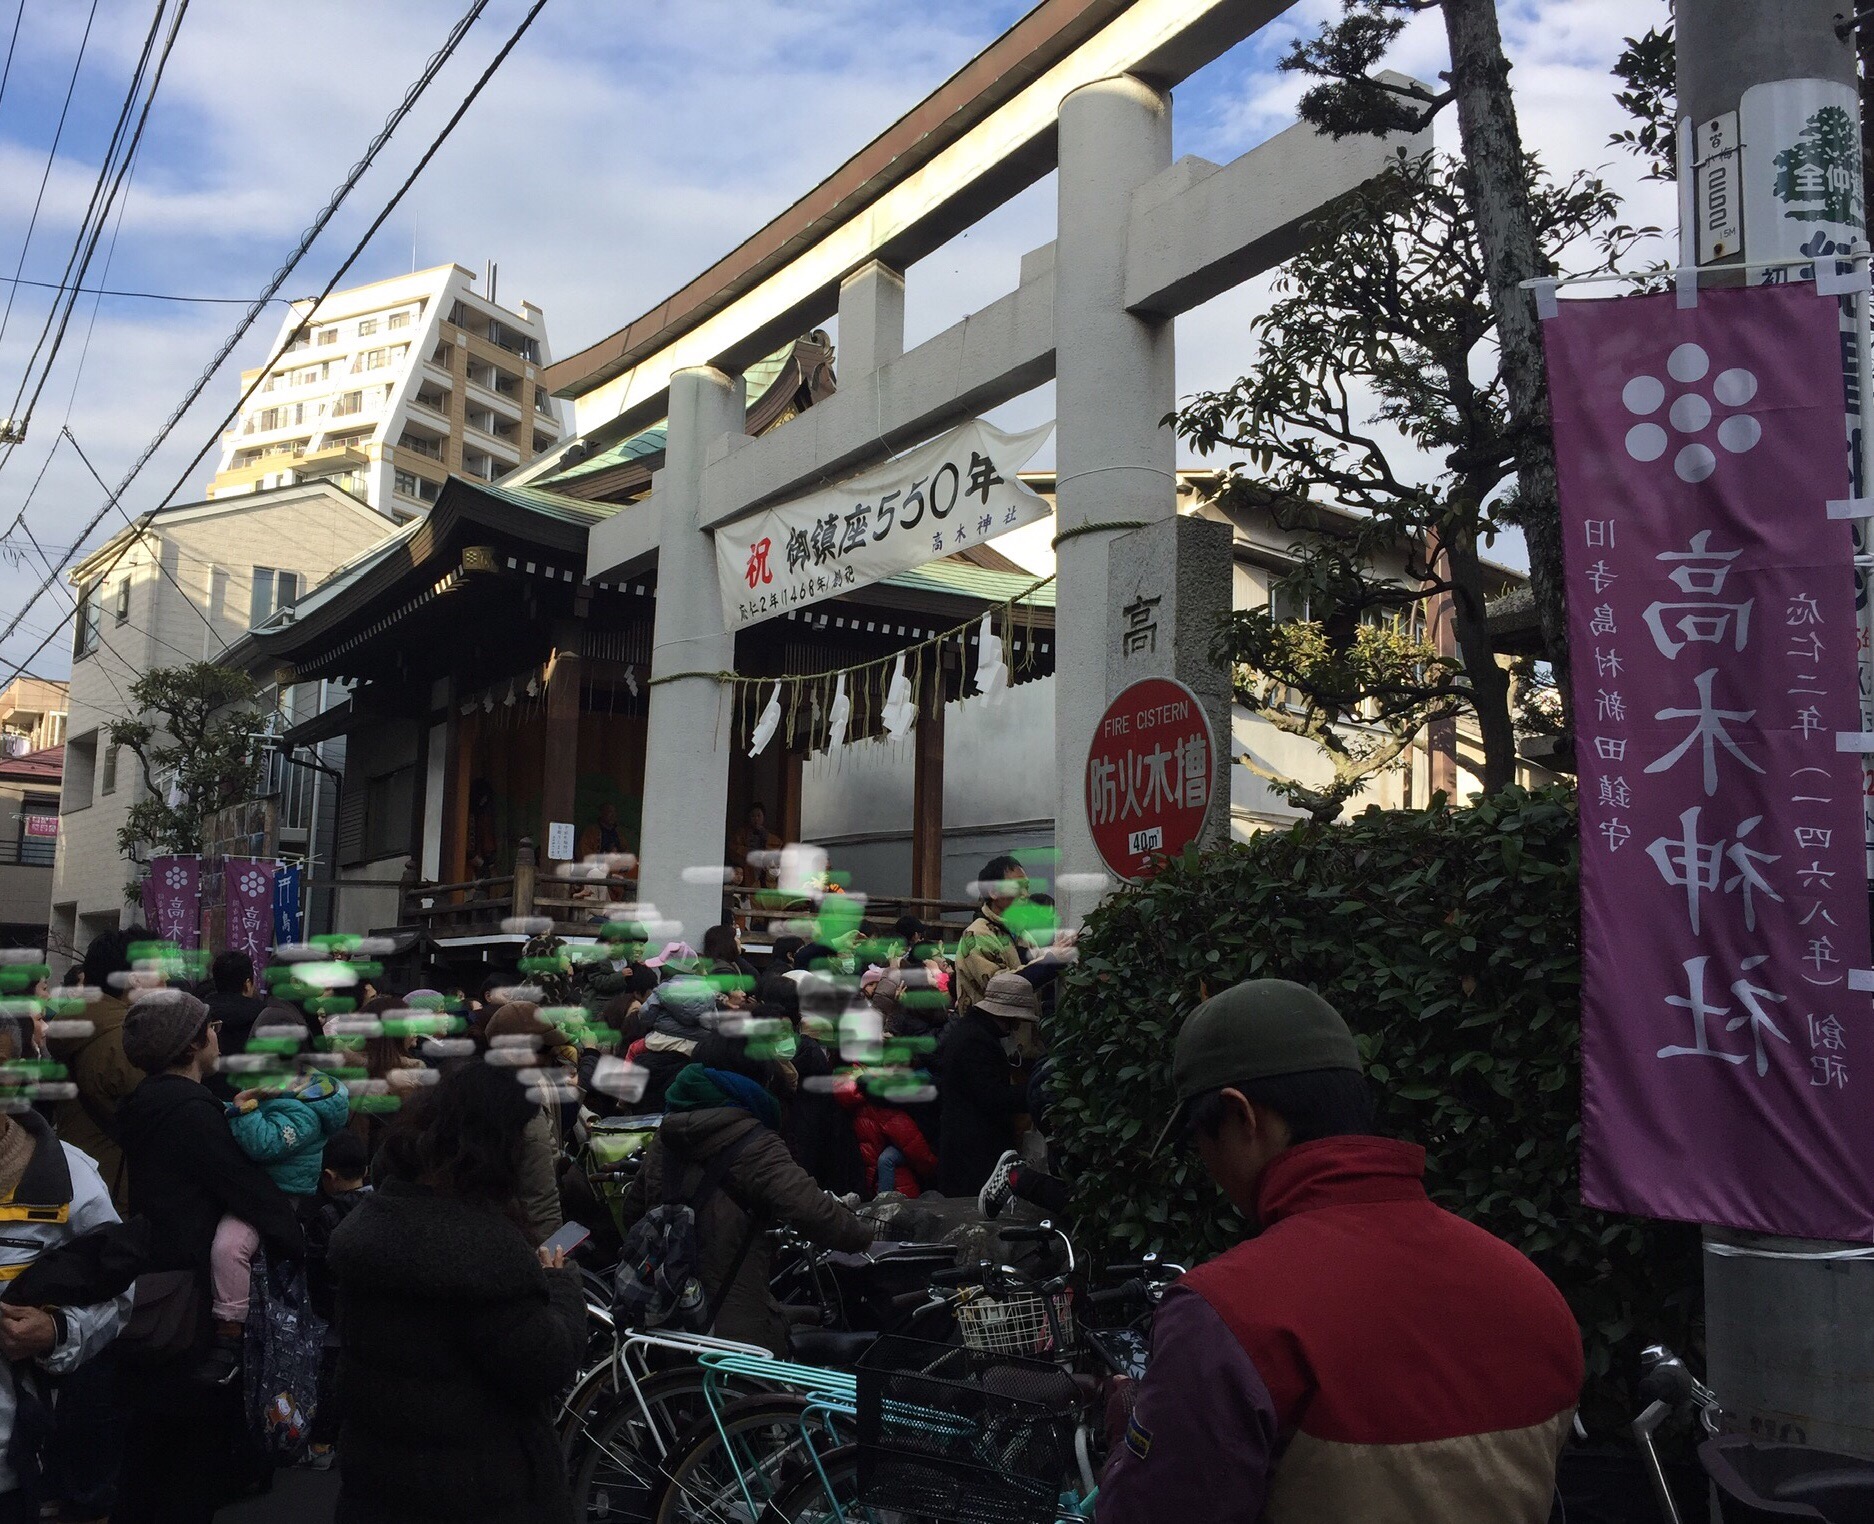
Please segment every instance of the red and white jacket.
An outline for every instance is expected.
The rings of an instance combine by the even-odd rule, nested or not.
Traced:
[[[1542,1524],[1549,1518],[1557,1457],[1569,1430],[1584,1374],[1579,1328],[1559,1291],[1520,1251],[1430,1202],[1424,1189],[1422,1148],[1376,1137],[1337,1137],[1291,1147],[1270,1164],[1258,1188],[1262,1233],[1183,1277],[1155,1316],[1151,1359],[1131,1421],[1104,1478],[1097,1506],[1097,1524],[1256,1524]]]

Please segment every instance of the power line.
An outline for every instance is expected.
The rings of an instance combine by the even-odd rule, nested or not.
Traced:
[[[0,277],[0,283],[66,292],[68,290],[104,297],[127,298],[188,304],[251,305],[254,299],[250,297],[215,297],[89,287],[68,288],[62,283],[16,278]],[[266,299],[270,302],[290,305],[295,299],[280,297]]]
[[[448,138],[548,2],[536,0],[410,172],[265,366],[261,368],[158,504],[158,511],[172,500],[274,366],[310,324],[319,306],[330,296]],[[477,0],[393,115],[288,261],[275,275],[263,297],[249,312],[217,356],[130,469],[109,502],[90,520],[80,539],[88,538],[205,388],[216,370],[264,307],[265,298],[275,295],[321,229],[438,69],[441,58],[454,47],[488,2]],[[10,637],[24,613],[44,592],[50,577],[0,635],[0,644]],[[17,673],[43,650],[43,644],[14,669]],[[100,572],[107,575],[117,557]]]
[[[25,0],[19,0],[14,23],[7,50],[4,67],[0,69],[0,102],[3,102],[7,82],[10,75],[10,70],[22,23]]]
[[[211,633],[218,633],[212,620],[193,600],[164,563],[158,549],[151,557],[158,569],[182,597],[184,604],[195,612]],[[67,426],[62,431],[62,436],[69,441],[73,450],[101,490],[109,495],[111,491]],[[130,528],[137,543],[145,543],[148,527],[135,519],[121,507],[121,495],[111,497]]]
[[[16,272],[3,309],[0,313],[0,341],[4,337],[25,262],[31,245],[46,189],[57,153],[96,14],[97,0],[93,0],[73,66],[52,142],[16,266]],[[0,75],[0,93],[4,88],[4,78]],[[12,49],[9,45],[8,62],[9,68]]]
[[[126,151],[117,164],[107,193],[104,188],[129,110],[135,98],[136,79],[101,169],[99,180],[66,269],[64,282],[70,289],[62,303],[56,296],[19,387],[11,412],[14,433],[22,436],[51,372],[77,300],[76,287],[82,284],[113,204],[124,183],[139,146],[190,1],[177,0],[168,31]],[[52,341],[30,399],[20,407],[31,373],[49,334]],[[159,1],[156,23],[160,24],[163,0]]]

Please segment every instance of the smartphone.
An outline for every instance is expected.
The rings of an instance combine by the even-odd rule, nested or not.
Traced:
[[[561,1251],[570,1256],[590,1235],[590,1230],[577,1222],[567,1221],[541,1245],[542,1249],[550,1252]]]

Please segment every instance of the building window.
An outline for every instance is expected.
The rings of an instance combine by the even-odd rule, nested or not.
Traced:
[[[393,483],[395,490],[408,496],[415,497],[418,491],[418,483],[419,479],[414,473],[399,470],[394,473]]]
[[[115,744],[105,747],[100,777],[99,791],[103,796],[116,792],[119,746]]]
[[[129,612],[131,579],[126,574],[117,584],[114,614],[115,622],[121,625],[127,621]]]
[[[97,649],[100,640],[101,618],[102,611],[98,601],[98,586],[94,584],[80,591],[76,615],[74,649],[74,659],[85,657]]]
[[[416,769],[411,765],[368,780],[366,792],[364,841],[366,858],[376,859],[408,852],[412,843]]]
[[[92,805],[98,756],[98,733],[94,730],[82,736],[68,739],[64,760],[61,813],[65,815]]]
[[[355,415],[362,411],[363,391],[352,391],[340,395],[332,408],[332,417],[337,418]]]
[[[366,337],[375,334],[378,330],[378,320],[374,318],[367,318],[359,321],[357,330],[360,337]]]
[[[410,325],[410,314],[406,312],[398,312],[390,315],[387,321],[387,329],[394,330],[406,328]]]
[[[56,798],[44,796],[27,796],[22,802],[18,825],[18,860],[21,865],[51,866],[55,863],[58,834],[59,803]]]
[[[257,627],[279,610],[289,606],[298,599],[300,580],[296,572],[284,571],[263,567],[254,567],[253,574],[250,613],[250,627]]]
[[[331,326],[319,330],[316,337],[316,343],[321,346],[336,344],[338,340],[338,330],[336,326]]]

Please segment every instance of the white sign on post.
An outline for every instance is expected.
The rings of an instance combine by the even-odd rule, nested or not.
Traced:
[[[575,853],[575,828],[571,822],[550,822],[548,833],[548,857],[555,861],[570,862]]]
[[[1049,503],[1019,481],[1018,473],[1047,439],[1052,423],[1016,435],[975,420],[846,482],[742,519],[715,532],[725,623],[736,629],[884,579],[1048,517]]]
[[[1699,264],[1707,264],[1739,255],[1743,247],[1741,165],[1738,150],[1738,117],[1735,111],[1722,114],[1700,125],[1695,134],[1695,177]]]

